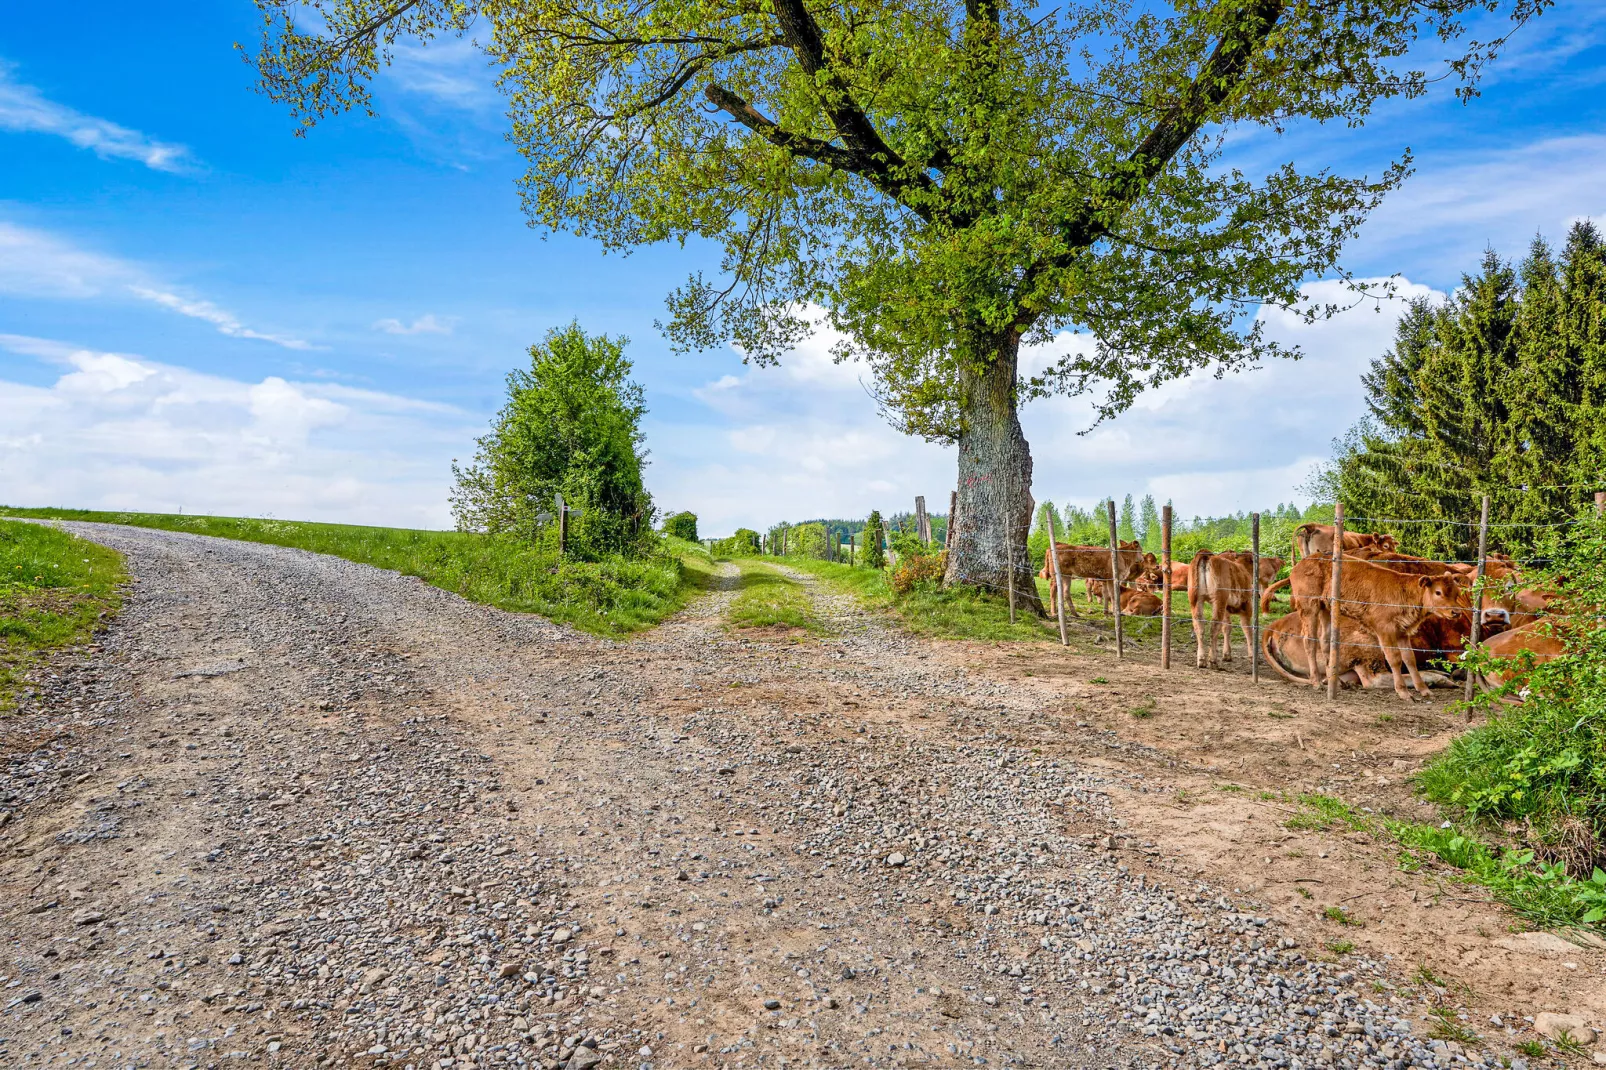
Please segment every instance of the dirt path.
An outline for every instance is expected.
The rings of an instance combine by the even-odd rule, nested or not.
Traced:
[[[1359,953],[1330,964],[1258,907],[1157,852],[1110,800],[1149,792],[1158,751],[1083,723],[1076,753],[1039,744],[1046,725],[1077,728],[1061,686],[1023,685],[952,645],[909,640],[803,577],[834,634],[820,641],[744,638],[720,626],[729,584],[652,633],[618,644],[465,602],[412,579],[298,551],[138,529],[71,525],[128,554],[137,592],[93,659],[62,671],[0,734],[7,822],[0,826],[0,1057],[9,1065],[210,1066],[250,1060],[277,1066],[823,1066],[1439,1066],[1495,1063],[1413,1035],[1382,964]]]

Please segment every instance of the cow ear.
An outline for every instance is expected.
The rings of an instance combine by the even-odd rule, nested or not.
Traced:
[[[1418,577],[1419,586],[1425,589],[1431,588],[1433,583],[1434,577],[1422,575]]]

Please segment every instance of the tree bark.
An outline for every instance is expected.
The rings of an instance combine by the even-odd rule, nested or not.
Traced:
[[[1027,540],[1035,505],[1031,494],[1032,458],[1018,419],[1016,390],[1018,337],[1011,333],[995,345],[993,356],[979,372],[966,372],[963,377],[962,424],[958,441],[958,513],[962,518],[948,552],[944,585],[975,585],[1004,597],[1010,585],[1011,567],[1017,605],[1046,616],[1037,592],[1034,567],[1027,551]]]

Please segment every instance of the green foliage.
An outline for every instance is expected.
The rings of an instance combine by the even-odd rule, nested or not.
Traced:
[[[1136,511],[1132,495],[1127,493],[1120,508],[1117,532],[1118,539],[1124,542],[1136,541],[1138,537]]]
[[[737,592],[726,610],[726,619],[733,628],[781,627],[818,633],[824,630],[813,612],[812,602],[800,584],[776,570],[754,562],[742,562]]]
[[[0,521],[0,712],[13,707],[17,688],[50,651],[81,644],[120,606],[120,587],[127,580],[120,555],[107,548],[44,525]]]
[[[1464,829],[1392,823],[1391,830],[1406,849],[1401,862],[1408,869],[1419,868],[1428,855],[1462,871],[1464,879],[1488,887],[1497,899],[1521,915],[1545,927],[1580,926],[1606,932],[1606,873],[1597,867],[1586,878],[1573,877],[1562,862],[1545,862],[1530,849],[1494,849]]]
[[[1006,599],[967,587],[943,587],[930,583],[915,584],[906,595],[894,592],[888,572],[809,559],[788,560],[788,565],[806,571],[833,587],[854,596],[867,607],[891,614],[900,627],[911,633],[935,638],[995,641],[1044,641],[1057,635],[1050,624],[1027,612],[1018,613],[1016,623],[1010,624]],[[1040,595],[1046,598],[1046,587],[1039,583]]]
[[[864,529],[862,562],[865,567],[876,570],[885,569],[886,559],[884,545],[886,537],[884,525],[879,510],[871,512]]]
[[[1372,820],[1337,798],[1319,793],[1299,794],[1295,800],[1300,805],[1300,812],[1284,823],[1287,828],[1295,830],[1324,831],[1340,826],[1351,831],[1373,831],[1376,826]]]
[[[8,509],[7,514],[123,524],[285,546],[322,553],[414,576],[468,599],[512,611],[533,613],[601,635],[623,634],[652,626],[679,609],[703,586],[713,566],[703,548],[673,540],[633,555],[605,555],[596,560],[558,559],[551,544],[475,533],[413,530],[257,519],[56,509]],[[689,569],[688,554],[708,562]]]
[[[1569,864],[1575,876],[1587,876],[1596,865],[1606,863],[1606,523],[1587,507],[1572,526],[1543,546],[1554,559],[1549,571],[1532,579],[1557,591],[1549,627],[1565,648],[1563,657],[1533,667],[1503,687],[1476,700],[1489,716],[1485,725],[1461,736],[1420,774],[1417,785],[1426,797],[1490,828],[1520,821],[1527,844],[1542,858]],[[1526,698],[1519,706],[1501,702],[1520,687]],[[1469,659],[1475,671],[1488,665],[1482,654]]]
[[[1266,175],[1220,166],[1224,140],[1307,121],[1338,130],[1364,122],[1378,101],[1425,92],[1431,79],[1401,64],[1419,39],[1456,41],[1467,19],[1495,8],[1521,23],[1547,6],[1540,0],[1411,0],[1275,5],[1254,0],[1156,5],[1077,0],[1049,8],[1034,3],[961,5],[910,0],[863,9],[790,0],[727,7],[673,0],[624,5],[607,1],[345,0],[308,11],[301,0],[260,0],[265,36],[255,58],[261,89],[307,125],[335,112],[373,106],[367,85],[400,46],[443,36],[468,37],[486,53],[510,95],[511,140],[529,163],[521,184],[525,211],[542,227],[593,237],[610,249],[702,239],[723,247],[722,280],[694,277],[670,299],[669,334],[684,346],[731,340],[761,364],[788,350],[809,327],[807,309],[824,307],[849,352],[868,359],[881,398],[907,429],[938,439],[956,436],[979,370],[1015,361],[1014,338],[1041,341],[1068,327],[1085,327],[1098,339],[1020,385],[1023,394],[1094,394],[1102,416],[1123,410],[1144,388],[1200,368],[1234,369],[1279,350],[1261,335],[1253,308],[1301,306],[1300,283],[1333,272],[1343,243],[1408,171],[1404,161],[1369,179],[1275,163]],[[1468,93],[1499,41],[1469,45],[1450,67]]]
[[[1516,270],[1490,250],[1476,275],[1464,277],[1462,288],[1439,306],[1424,298],[1413,303],[1398,325],[1394,347],[1375,360],[1364,379],[1369,415],[1349,433],[1314,489],[1358,516],[1411,519],[1413,524],[1370,524],[1367,529],[1394,532],[1404,548],[1433,557],[1474,557],[1480,496],[1490,496],[1491,548],[1521,555],[1536,550],[1541,526],[1565,521],[1601,487],[1606,466],[1606,243],[1592,224],[1580,221],[1572,227],[1560,258],[1539,238]]]
[[[665,534],[684,541],[694,543],[698,542],[697,515],[686,510],[671,515],[665,518],[663,528]]]
[[[716,556],[728,558],[758,555],[761,551],[760,535],[755,531],[740,527],[729,537],[715,541],[712,551]]]
[[[511,537],[528,543],[555,538],[555,524],[540,519],[555,512],[555,496],[561,494],[574,513],[568,523],[568,553],[592,560],[650,543],[653,505],[641,479],[644,457],[639,422],[646,411],[640,386],[628,380],[632,364],[624,355],[626,340],[587,335],[575,322],[564,328],[550,330],[541,344],[530,347],[530,368],[512,371],[507,378],[508,399],[487,435],[479,439],[475,461],[467,467],[452,465],[456,483],[451,502],[459,530]]]

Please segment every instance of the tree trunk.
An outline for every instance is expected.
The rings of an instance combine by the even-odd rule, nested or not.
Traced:
[[[1018,340],[1010,336],[998,344],[994,356],[982,373],[965,375],[962,425],[958,443],[958,524],[950,546],[944,584],[978,586],[1007,598],[1012,566],[1016,606],[1045,616],[1035,583],[1036,569],[1025,548],[1035,505],[1031,493],[1032,459],[1018,420],[1016,394]]]

